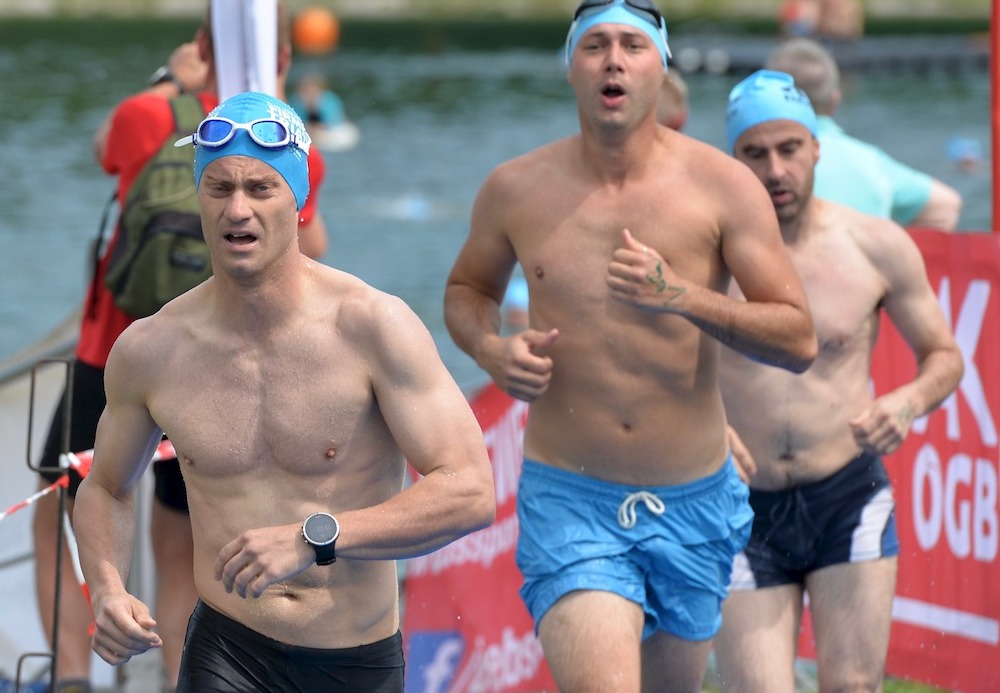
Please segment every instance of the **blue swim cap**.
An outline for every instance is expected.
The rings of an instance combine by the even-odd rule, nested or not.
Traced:
[[[794,78],[787,73],[768,70],[758,70],[735,86],[730,93],[726,119],[728,147],[731,154],[738,138],[748,129],[761,123],[773,120],[791,120],[801,124],[817,137],[817,120],[812,106],[806,94],[794,85]]]
[[[612,0],[606,4],[578,10],[578,15],[569,29],[565,47],[565,62],[568,68],[574,50],[581,37],[593,26],[604,23],[623,24],[637,28],[649,36],[658,50],[666,70],[670,54],[667,31],[665,21],[660,17],[658,26],[653,24],[654,17],[645,10],[624,0]]]
[[[205,168],[209,163],[226,156],[247,156],[263,161],[276,170],[288,184],[296,199],[297,210],[302,210],[309,192],[309,182],[307,156],[310,140],[302,120],[290,106],[276,98],[260,92],[244,92],[231,97],[212,110],[206,118],[225,118],[238,124],[247,124],[260,119],[273,119],[283,124],[291,136],[293,142],[281,147],[265,147],[255,142],[247,130],[237,130],[231,138],[221,146],[195,145],[194,173],[196,186],[200,185],[200,181]],[[187,137],[177,143],[186,143]]]

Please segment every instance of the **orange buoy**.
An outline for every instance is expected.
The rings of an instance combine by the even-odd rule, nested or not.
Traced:
[[[319,6],[309,6],[298,13],[293,20],[292,29],[292,38],[294,47],[301,53],[312,54],[323,54],[335,50],[338,44],[340,36],[340,23],[335,14],[329,9]]]

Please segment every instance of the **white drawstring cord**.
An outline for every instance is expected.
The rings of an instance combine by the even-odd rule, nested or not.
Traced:
[[[662,500],[652,493],[645,491],[638,491],[629,495],[623,502],[618,510],[618,522],[623,529],[629,529],[635,526],[637,519],[635,507],[638,503],[643,502],[651,513],[658,516],[662,515],[666,509],[665,505]]]

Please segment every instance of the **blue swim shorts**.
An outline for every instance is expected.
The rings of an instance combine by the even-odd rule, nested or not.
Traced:
[[[718,472],[693,482],[674,486],[636,486],[607,482],[525,459],[520,479],[517,504],[520,529],[516,559],[525,580],[520,593],[537,626],[545,614],[561,597],[575,590],[596,590],[610,592],[641,605],[645,613],[644,640],[660,629],[687,640],[700,641],[713,637],[721,625],[721,604],[726,595],[734,556],[745,546],[754,517],[748,503],[748,491],[729,457]]]
[[[899,545],[895,522],[895,504],[889,479],[881,459],[875,455],[863,453],[826,479],[777,491],[751,491],[750,502],[756,514],[749,543],[736,560],[733,573],[732,590],[745,590],[789,584],[803,585],[807,574],[831,565],[898,556]]]

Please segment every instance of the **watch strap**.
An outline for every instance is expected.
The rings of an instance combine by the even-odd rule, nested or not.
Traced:
[[[332,564],[336,561],[335,548],[335,541],[327,545],[313,545],[316,555],[316,565],[323,566]]]
[[[185,93],[185,86],[170,69],[168,66],[164,65],[159,68],[152,74],[148,80],[148,86],[155,86],[167,82],[171,83],[177,88],[179,93]]]

